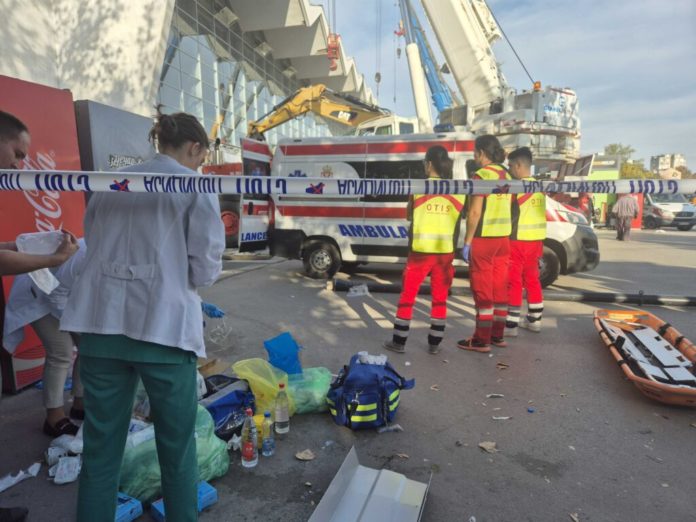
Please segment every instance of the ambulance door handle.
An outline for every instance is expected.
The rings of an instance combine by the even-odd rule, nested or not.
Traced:
[[[251,200],[248,205],[248,215],[251,216],[253,215],[254,204]]]

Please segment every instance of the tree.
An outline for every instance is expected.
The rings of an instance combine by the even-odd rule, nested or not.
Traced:
[[[660,177],[645,169],[641,165],[637,164],[629,163],[622,163],[620,171],[620,179],[657,179]]]
[[[608,144],[604,149],[604,154],[608,156],[619,157],[622,163],[628,160],[632,155],[636,151],[629,145],[624,145],[620,143]]]
[[[691,179],[696,178],[696,173],[692,173],[686,166],[679,166],[675,168],[681,173],[681,178],[684,179]]]

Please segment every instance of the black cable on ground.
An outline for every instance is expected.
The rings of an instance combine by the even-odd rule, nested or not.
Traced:
[[[544,301],[588,302],[603,303],[619,303],[644,305],[681,306],[696,306],[696,296],[673,296],[645,294],[641,291],[637,294],[613,293],[608,292],[568,291],[564,292],[556,291],[544,291]],[[333,279],[332,289],[337,292],[347,292],[351,287],[366,284],[370,293],[392,293],[396,294],[401,292],[401,284],[354,282],[341,279]],[[472,296],[471,291],[467,288],[452,288],[449,294],[455,296]],[[430,295],[430,285],[422,285],[419,291],[419,295]]]

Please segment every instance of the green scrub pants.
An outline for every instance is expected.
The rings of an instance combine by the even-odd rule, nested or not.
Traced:
[[[160,467],[163,497],[168,522],[188,522],[197,520],[197,492],[198,472],[196,455],[195,426],[197,407],[196,384],[196,354],[184,350],[136,340],[120,335],[83,334],[80,348],[80,370],[84,391],[85,418],[83,430],[84,445],[78,497],[77,522],[114,522],[120,472],[138,378],[142,381],[149,398]]]

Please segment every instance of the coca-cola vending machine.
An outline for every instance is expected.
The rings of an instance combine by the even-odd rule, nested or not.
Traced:
[[[0,110],[12,113],[26,124],[31,134],[31,146],[22,168],[33,170],[81,170],[72,94],[68,91],[52,88],[0,75]],[[83,195],[79,193],[30,191],[22,192],[0,191],[0,241],[12,241],[21,233],[67,229],[80,238],[83,234],[82,222],[85,208]],[[11,355],[6,349],[0,349],[0,363],[2,370],[3,391],[15,392],[37,381],[42,378],[45,353],[38,338],[30,327],[25,327],[25,339]],[[13,278],[3,276],[0,297],[0,324],[4,323],[5,300],[9,294]]]

